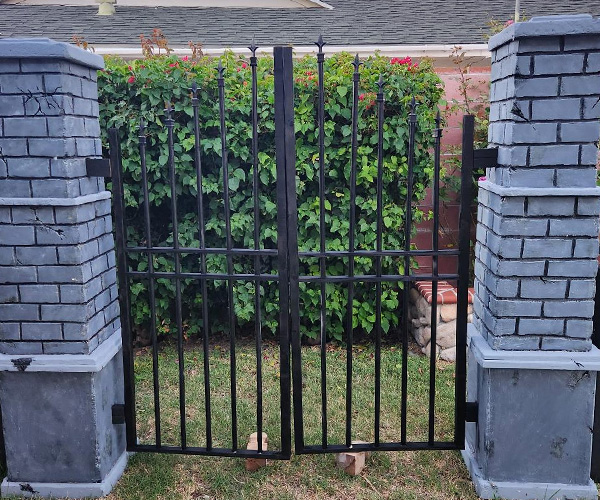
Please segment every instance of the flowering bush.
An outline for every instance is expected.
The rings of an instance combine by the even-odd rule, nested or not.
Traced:
[[[198,88],[207,247],[225,247],[220,137],[215,59],[180,59],[170,55],[130,62],[110,58],[99,78],[101,128],[120,127],[129,245],[145,246],[138,126],[142,116],[147,126],[147,158],[153,246],[172,246],[167,136],[163,120],[166,101],[174,107],[175,162],[177,177],[179,236],[181,247],[199,247],[194,158],[193,112],[189,88],[196,81]],[[415,64],[408,58],[391,60],[376,55],[363,61],[359,102],[356,243],[358,249],[374,249],[376,221],[377,118],[376,93],[379,74],[385,78],[384,173],[384,249],[403,248],[404,208],[407,190],[408,107],[413,94],[419,103],[414,190],[414,203],[422,199],[433,172],[431,152],[433,120],[442,91],[441,82],[427,61]],[[349,218],[349,189],[353,56],[339,53],[325,61],[326,110],[325,137],[327,250],[348,250]],[[251,129],[251,69],[247,60],[229,53],[222,57],[225,75],[231,230],[234,248],[253,248],[253,221]],[[298,239],[300,250],[319,250],[319,174],[317,107],[318,85],[316,58],[307,56],[294,64],[298,216]],[[258,63],[259,168],[260,240],[261,248],[277,248],[273,90],[273,60],[262,56]],[[329,335],[341,339],[344,332],[347,286],[327,284],[327,318]],[[319,332],[319,285],[302,283],[300,291],[302,334],[314,338]],[[194,279],[181,281],[186,335],[200,331],[202,323],[200,283]],[[367,334],[373,330],[375,318],[374,284],[355,285],[354,327]],[[156,284],[157,323],[162,334],[174,331],[174,282],[160,278]],[[240,329],[252,328],[255,316],[253,282],[234,282],[235,311]],[[209,282],[210,318],[212,331],[227,331],[227,287],[223,281]],[[139,334],[149,329],[148,284],[142,280],[131,284],[133,321]],[[279,310],[276,283],[261,284],[263,327],[276,334]],[[387,332],[398,324],[399,285],[383,284],[383,328]],[[155,271],[172,271],[175,265],[171,254],[155,254],[153,264]],[[332,258],[327,261],[328,275],[346,274],[347,258]],[[235,273],[254,273],[253,257],[234,257]],[[356,258],[355,274],[374,274],[374,258]],[[181,255],[182,271],[198,272],[200,265],[198,255]],[[383,258],[384,273],[403,273],[403,259]],[[208,272],[224,272],[227,264],[223,256],[207,257]],[[301,260],[301,274],[318,274],[318,258]],[[131,254],[129,264],[134,270],[147,270],[145,254]],[[262,273],[276,272],[276,259],[262,258]],[[414,215],[416,222],[424,215],[415,208]]]

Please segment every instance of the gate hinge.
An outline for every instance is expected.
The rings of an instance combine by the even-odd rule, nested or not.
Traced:
[[[498,158],[498,148],[485,148],[483,149],[476,149],[473,151],[474,163],[474,170],[483,169],[497,166]]]
[[[111,165],[109,159],[101,158],[86,158],[86,172],[88,177],[111,177]]]
[[[114,404],[112,407],[112,423],[115,425],[124,424],[125,422],[125,405],[123,404]]]
[[[465,421],[468,422],[475,422],[475,424],[478,420],[478,403],[476,402],[467,402],[466,404]]]

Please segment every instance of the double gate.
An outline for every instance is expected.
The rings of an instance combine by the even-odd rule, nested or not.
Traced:
[[[324,68],[323,44],[319,42],[317,115],[318,167],[318,199],[315,206],[320,236],[312,249],[303,242],[299,249],[294,112],[294,86],[292,48],[274,48],[274,96],[276,176],[276,248],[261,244],[259,166],[259,119],[255,47],[250,62],[252,73],[252,141],[251,156],[253,229],[249,245],[233,244],[230,189],[221,189],[223,247],[209,247],[206,238],[207,198],[201,154],[198,88],[191,88],[194,126],[194,164],[196,175],[198,238],[194,245],[180,243],[178,225],[178,197],[173,109],[167,108],[165,124],[168,153],[166,177],[172,218],[172,246],[153,246],[145,124],[141,123],[139,137],[141,195],[137,216],[143,218],[143,243],[131,244],[128,235],[119,131],[109,130],[125,372],[125,417],[128,451],[282,459],[289,459],[292,452],[292,416],[295,454],[372,450],[463,449],[466,413],[466,340],[473,171],[473,117],[464,117],[458,249],[439,248],[440,143],[441,125],[438,112],[433,139],[433,215],[432,244],[430,250],[417,250],[410,244],[414,234],[413,193],[418,110],[414,97],[410,105],[408,147],[404,228],[388,228],[384,220],[384,150],[384,81],[380,78],[376,95],[377,129],[373,249],[360,248],[357,239],[357,152],[359,145],[360,60],[354,60],[351,121],[351,154],[347,187],[349,194],[348,249],[331,251],[327,240],[328,220]],[[457,283],[456,359],[454,375],[454,434],[443,441],[436,438],[436,355],[428,361],[427,430],[425,439],[411,440],[407,420],[409,414],[410,284],[416,281],[432,281],[434,298],[441,279]],[[240,375],[236,355],[236,314],[234,290],[239,283],[253,283],[254,337],[256,359],[255,386],[256,419],[252,429],[260,434],[264,431],[263,328],[264,295],[268,285],[278,299],[279,391],[280,449],[263,449],[259,438],[257,450],[248,450],[240,443],[238,379]],[[353,393],[355,295],[368,289],[374,301],[373,393],[368,398],[373,417],[370,442],[353,442],[358,430],[353,425],[358,409]],[[164,443],[161,421],[162,404],[157,319],[156,280],[167,280],[174,285],[174,322],[176,329],[178,443]],[[211,332],[209,296],[215,282],[226,288],[229,371],[229,442],[213,437],[215,396],[211,392],[211,338],[220,332]],[[138,413],[141,402],[137,400],[131,286],[140,279],[147,288],[152,359],[152,396],[154,420],[150,439],[138,443]],[[382,295],[391,286],[397,291],[401,360],[394,375],[399,381],[399,429],[394,439],[385,439],[381,432],[382,392]],[[307,442],[305,389],[301,328],[307,305],[301,306],[301,289],[312,286],[318,297],[318,345],[320,366],[319,385],[308,389],[320,392],[319,429],[311,429],[311,435],[319,435],[317,442]],[[343,320],[345,351],[345,387],[328,385],[328,336],[332,322],[327,313],[327,297],[331,290],[341,290],[348,303]],[[182,304],[182,287],[191,282],[197,283],[201,299],[201,339],[202,361],[191,367],[185,355],[184,311],[190,304]],[[189,443],[187,430],[191,419],[186,399],[188,370],[194,368],[202,371],[202,391],[204,428],[203,443]],[[218,88],[222,186],[231,186],[228,156],[224,67],[218,66]],[[332,395],[344,399],[344,432],[332,440],[329,405]],[[385,248],[384,237],[387,231],[395,231],[404,238],[399,248]],[[446,257],[456,263],[456,272],[449,274],[438,273],[439,259]],[[417,274],[413,264],[416,258],[430,258],[431,273]],[[171,270],[157,270],[155,258],[166,254],[174,263]],[[436,346],[437,303],[432,301],[431,345]],[[198,263],[199,269],[182,269],[182,261],[192,256]],[[210,259],[223,259],[223,271],[211,270]],[[131,267],[133,255],[146,261],[145,269]],[[344,270],[332,274],[327,264],[337,261]],[[356,264],[369,259],[368,272]]]

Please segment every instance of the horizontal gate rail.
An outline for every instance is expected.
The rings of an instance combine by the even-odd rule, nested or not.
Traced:
[[[331,258],[348,256],[352,254],[356,256],[373,257],[385,256],[398,257],[407,255],[414,256],[457,256],[461,254],[458,249],[441,249],[439,250],[412,250],[408,251],[402,250],[357,250],[353,252],[341,250],[321,251],[298,251],[298,257],[327,257]],[[126,247],[127,253],[162,253],[171,254],[175,253],[186,254],[240,255],[255,256],[277,256],[277,250],[273,249],[264,249],[254,250],[234,247],[230,249],[220,248],[211,248],[181,247],[177,250],[171,247],[157,247],[147,248],[146,247]]]

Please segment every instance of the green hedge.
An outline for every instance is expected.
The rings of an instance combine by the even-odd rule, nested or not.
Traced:
[[[147,149],[153,245],[172,246],[167,140],[163,110],[167,101],[173,104],[180,242],[182,246],[198,247],[198,224],[196,212],[196,180],[193,158],[194,139],[190,88],[192,81],[198,84],[207,246],[225,247],[216,66],[215,59],[184,60],[169,56],[127,62],[110,58],[99,78],[100,117],[103,133],[110,127],[119,126],[123,159],[128,237],[130,245],[145,245],[138,132],[139,118],[143,117],[147,125]],[[362,61],[357,184],[356,244],[358,249],[375,249],[377,140],[376,82],[382,73],[385,81],[384,249],[403,248],[404,207],[407,190],[408,106],[413,94],[419,103],[414,190],[414,202],[422,200],[432,175],[432,133],[435,111],[443,91],[441,82],[427,61],[415,66],[408,61],[374,56]],[[326,112],[325,134],[327,250],[347,250],[349,228],[349,187],[353,56],[339,53],[325,62]],[[229,53],[224,56],[230,179],[231,227],[234,247],[253,248],[253,218],[251,138],[251,70],[247,60]],[[295,121],[297,148],[298,242],[301,250],[319,250],[317,83],[315,57],[306,57],[295,62]],[[260,219],[261,246],[265,248],[277,248],[273,98],[273,60],[262,56],[258,62]],[[340,340],[344,333],[347,291],[345,285],[327,285],[328,334]],[[366,334],[372,333],[375,319],[374,284],[355,286],[354,326]],[[300,284],[302,334],[314,338],[319,334],[319,286]],[[198,281],[183,281],[184,335],[202,331],[201,296]],[[157,323],[161,334],[174,333],[174,282],[161,278],[157,282]],[[252,328],[254,320],[254,283],[235,282],[234,292],[235,310],[240,330]],[[210,317],[212,331],[228,331],[226,309],[227,286],[222,282],[209,283]],[[148,285],[143,280],[131,284],[133,320],[139,335],[149,330]],[[277,284],[266,284],[261,286],[263,327],[276,334],[278,322]],[[398,323],[399,285],[383,284],[383,328],[386,333]],[[169,255],[155,255],[154,264],[157,271],[173,271],[174,261]],[[384,274],[403,273],[403,259],[384,258]],[[346,273],[347,259],[328,259],[328,274],[337,275]],[[355,273],[374,274],[374,259],[356,258]],[[252,258],[234,258],[235,272],[253,273]],[[209,272],[224,272],[227,264],[221,255],[208,258]],[[302,259],[301,273],[319,275],[318,259]],[[182,270],[199,271],[199,256],[183,255]],[[145,255],[130,255],[131,269],[147,270]],[[262,259],[263,272],[274,272],[275,259]],[[425,215],[415,209],[415,222]]]

